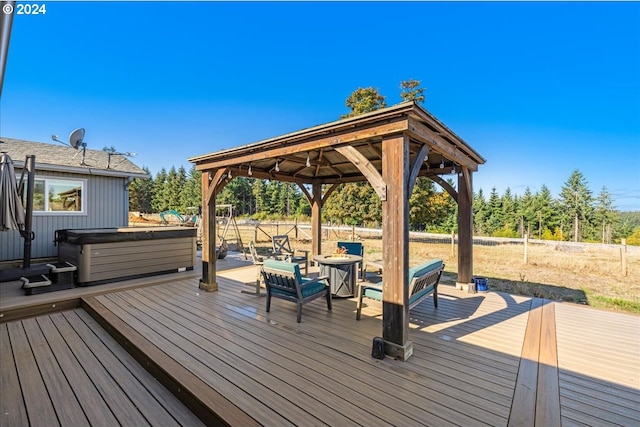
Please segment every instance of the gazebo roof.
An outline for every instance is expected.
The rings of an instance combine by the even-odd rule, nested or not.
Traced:
[[[477,171],[478,165],[485,163],[484,159],[464,141],[435,117],[417,103],[410,101],[375,111],[313,127],[246,145],[188,158],[200,171],[227,168],[235,175],[292,182],[303,184],[319,183],[326,184],[367,180],[348,154],[355,149],[359,154],[358,158],[367,162],[380,173],[382,165],[382,139],[403,134],[409,138],[411,159],[415,157],[425,144],[429,147],[428,157],[421,166],[419,176],[434,176],[452,173],[452,168],[462,166],[471,171]]]

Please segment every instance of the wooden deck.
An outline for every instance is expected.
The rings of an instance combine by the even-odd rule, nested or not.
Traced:
[[[273,299],[271,313],[265,313],[264,298],[240,293],[255,276],[254,266],[220,273],[218,292],[200,292],[197,278],[176,279],[156,285],[82,297],[82,306],[69,311],[2,323],[0,330],[2,385],[0,425],[53,425],[52,419],[63,425],[196,425],[194,414],[207,424],[286,426],[290,425],[507,426],[640,425],[640,317],[492,292],[470,295],[441,284],[438,310],[429,299],[411,311],[414,354],[407,362],[371,358],[372,338],[381,334],[381,304],[367,301],[361,321],[355,321],[355,299],[335,299],[332,313],[321,300],[304,306],[301,324],[295,322],[295,304]]]

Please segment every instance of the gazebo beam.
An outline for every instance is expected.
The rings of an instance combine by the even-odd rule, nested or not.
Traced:
[[[232,162],[231,164],[247,164],[253,161],[269,159],[284,156],[336,146],[349,145],[353,143],[367,140],[369,138],[378,138],[382,136],[401,133],[407,130],[407,120],[397,120],[371,128],[360,129],[352,131],[336,131],[329,136],[324,137],[305,142],[292,143],[280,142],[271,147],[266,147],[249,154],[240,154],[236,156],[229,155],[229,158],[222,158],[217,160],[209,159],[200,159],[196,165],[196,170],[203,170],[214,169],[227,166]]]
[[[458,164],[472,170],[477,170],[477,164],[467,156],[460,150],[458,150],[456,145],[451,143],[446,140],[438,133],[430,129],[425,125],[415,119],[410,117],[408,134],[415,139],[433,146],[436,151],[441,153],[449,159],[452,160]]]

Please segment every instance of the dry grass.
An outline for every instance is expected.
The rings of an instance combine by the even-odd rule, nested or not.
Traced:
[[[490,246],[474,245],[474,275],[487,277],[490,289],[521,295],[542,297],[554,300],[585,304],[596,307],[640,313],[640,254],[636,252],[627,254],[627,276],[622,275],[619,250],[604,250],[568,251],[552,246],[529,246],[528,263],[524,262],[523,246],[512,245]],[[457,248],[452,252],[451,244],[436,244],[411,242],[409,248],[411,266],[432,258],[440,258],[445,261],[446,267],[442,282],[455,284],[457,277]],[[365,259],[381,259],[381,239],[363,240],[365,248]],[[329,253],[334,249],[338,240],[337,236],[333,235],[322,243],[322,253]],[[270,242],[265,234],[258,232],[258,246],[266,248],[270,247]],[[255,238],[253,231],[247,228],[242,237],[246,244]],[[292,234],[292,246],[308,249],[309,243],[305,240],[295,241]],[[282,226],[278,232],[284,233],[288,230]],[[262,226],[268,234],[272,231]],[[349,236],[340,236],[347,241]]]
[[[487,277],[490,290],[496,290],[520,295],[533,296],[588,305],[596,307],[640,313],[640,252],[627,253],[627,275],[622,275],[619,249],[611,250],[597,249],[584,251],[576,249],[569,251],[560,247],[530,245],[528,253],[528,264],[524,262],[523,246],[513,245],[490,246],[474,245],[474,275]],[[260,253],[267,254],[271,245],[270,236],[276,234],[290,234],[293,248],[309,249],[308,233],[300,230],[296,240],[294,227],[281,225],[277,227],[262,223],[257,233],[253,226],[240,225],[241,238],[248,252],[248,242],[255,240]],[[442,258],[446,264],[443,283],[455,283],[457,279],[457,248],[452,252],[451,244],[439,244],[411,242],[409,248],[411,266],[432,258]],[[381,259],[381,239],[362,240],[365,248],[365,259]],[[339,236],[333,233],[322,244],[322,253],[332,252],[338,240],[349,240],[350,235]],[[235,234],[230,232],[225,238],[233,245],[236,239]]]

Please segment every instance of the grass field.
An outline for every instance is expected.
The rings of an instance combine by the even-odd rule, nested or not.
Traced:
[[[605,249],[598,245],[586,249],[556,245],[530,245],[528,251],[528,261],[525,265],[522,245],[502,245],[492,246],[474,245],[474,275],[488,277],[489,289],[521,295],[533,296],[640,314],[640,251],[635,251],[627,253],[627,275],[622,274],[619,248]],[[409,242],[410,265],[415,265],[432,258],[442,258],[447,265],[442,279],[444,283],[455,283],[457,279],[457,248],[452,252],[451,244],[441,244]],[[290,234],[293,248],[310,249],[309,241],[301,238],[309,236],[304,232],[299,233],[300,240],[295,240],[293,226],[261,224],[259,233],[250,225],[239,225],[241,238],[248,251],[248,242],[257,239],[257,248],[265,254],[271,246],[270,236],[276,234]],[[362,239],[365,249],[365,259],[381,259],[381,239]],[[322,245],[322,253],[331,253],[339,240],[349,240],[349,234],[340,235],[333,233],[325,235]],[[233,244],[235,233],[228,231],[227,238]]]
[[[627,275],[622,274],[619,249],[603,249],[583,250],[576,248],[564,249],[560,246],[546,246],[530,245],[528,251],[528,264],[524,262],[523,246],[513,245],[483,246],[474,245],[474,275],[488,277],[489,289],[522,295],[539,297],[640,314],[640,253],[636,251],[627,254]],[[457,248],[452,252],[451,244],[440,244],[409,242],[410,266],[432,258],[442,258],[446,264],[443,283],[455,283],[457,279]],[[365,259],[381,259],[381,239],[364,239],[363,243],[365,248]],[[322,253],[330,253],[336,246],[339,236],[333,235],[323,242]],[[241,231],[243,242],[247,243],[256,237],[251,227]],[[271,246],[266,234],[259,234],[257,245],[265,250]],[[292,240],[292,246],[309,249],[309,242]],[[339,238],[347,240],[348,234]],[[268,228],[261,226],[269,234]],[[279,231],[286,232],[286,228]]]

